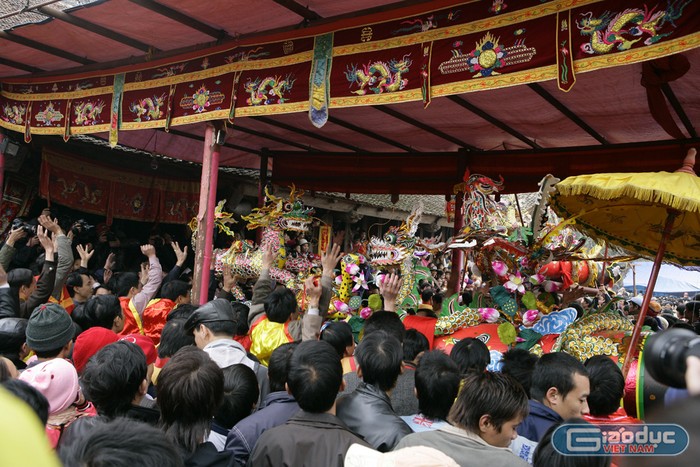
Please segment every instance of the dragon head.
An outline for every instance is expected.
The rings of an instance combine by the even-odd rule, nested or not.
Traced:
[[[368,245],[368,255],[371,265],[375,267],[390,266],[401,264],[408,257],[412,255],[416,245],[417,240],[415,236],[420,220],[423,207],[421,202],[400,226],[390,228],[383,238],[372,237]]]
[[[577,23],[577,27],[582,34],[587,35],[591,35],[595,32],[603,29],[607,25],[610,18],[610,13],[606,12],[603,16],[597,18],[593,17],[592,11],[581,15],[584,17],[580,19]]]
[[[302,232],[306,232],[312,220],[312,216],[314,212],[313,208],[306,207],[301,200],[304,191],[297,191],[292,185],[289,199],[285,199],[276,197],[265,190],[268,202],[263,207],[254,209],[250,215],[241,217],[248,222],[248,229],[251,230],[261,227],[268,227],[278,230],[284,230]]]

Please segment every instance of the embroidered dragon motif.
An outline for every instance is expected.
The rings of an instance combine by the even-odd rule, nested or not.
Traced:
[[[74,123],[77,125],[81,125],[85,126],[89,125],[93,125],[99,122],[99,118],[105,106],[104,100],[95,102],[82,102],[74,107],[75,116]]]
[[[3,114],[2,119],[10,123],[18,125],[22,125],[24,122],[24,116],[26,112],[26,106],[22,105],[13,105],[5,104],[3,107]]]
[[[289,74],[284,78],[279,76],[273,77],[267,77],[263,79],[258,78],[253,81],[249,79],[244,86],[245,90],[250,96],[247,100],[248,105],[255,106],[259,105],[282,104],[289,100],[285,95],[291,90],[295,81]]]
[[[132,103],[129,108],[132,113],[136,114],[135,122],[155,120],[162,118],[164,114],[163,110],[161,108],[164,104],[166,95],[162,94],[161,96],[148,97]]]
[[[591,37],[589,42],[581,45],[581,50],[588,54],[605,54],[616,48],[621,51],[628,50],[635,44],[644,39],[644,45],[652,45],[672,34],[672,30],[665,32],[659,32],[668,25],[675,29],[675,21],[681,17],[685,7],[690,4],[691,0],[669,0],[665,10],[657,10],[658,5],[650,9],[645,5],[644,9],[638,8],[630,8],[616,14],[606,12],[595,18],[592,12],[581,14],[582,18],[576,23],[581,34]]]
[[[409,80],[402,76],[408,72],[413,60],[409,58],[411,54],[406,54],[399,60],[394,59],[387,63],[382,61],[378,61],[364,65],[360,68],[356,65],[349,66],[346,70],[345,75],[351,87],[356,84],[358,89],[350,92],[359,95],[365,95],[370,91],[376,94],[398,91],[404,89]]]

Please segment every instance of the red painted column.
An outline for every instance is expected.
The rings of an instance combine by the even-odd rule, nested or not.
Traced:
[[[198,232],[195,242],[195,257],[193,282],[195,286],[192,293],[192,303],[203,304],[207,302],[210,276],[210,266],[212,258],[214,220],[216,203],[216,195],[220,154],[220,146],[217,142],[217,133],[225,130],[224,125],[213,125],[207,124],[205,131],[205,135],[202,160],[202,171],[200,188],[199,211],[197,217]],[[220,135],[219,140],[224,139]]]

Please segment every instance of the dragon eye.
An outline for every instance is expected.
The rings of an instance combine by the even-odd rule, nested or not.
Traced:
[[[284,204],[284,210],[288,212],[292,210],[293,208],[293,204],[289,202],[288,202]]]
[[[396,235],[392,233],[387,233],[384,238],[386,242],[392,244],[396,242]]]

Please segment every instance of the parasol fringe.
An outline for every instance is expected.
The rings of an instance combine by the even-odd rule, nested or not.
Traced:
[[[607,200],[612,200],[627,197],[639,201],[651,203],[659,203],[671,208],[681,211],[696,212],[700,212],[700,203],[697,197],[681,196],[677,194],[642,188],[632,185],[613,187],[605,187],[586,185],[565,185],[560,182],[557,187],[561,196],[570,196],[587,195],[598,199]]]

